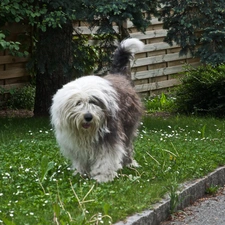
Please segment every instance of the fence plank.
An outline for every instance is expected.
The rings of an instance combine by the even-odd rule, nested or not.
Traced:
[[[6,55],[4,56],[0,56],[0,65],[5,64],[12,64],[20,62],[27,62],[28,58],[24,58],[16,57],[10,55]]]
[[[172,46],[167,43],[163,42],[157,42],[159,43],[147,44],[146,43],[144,50],[145,52],[156,51],[169,49],[173,49],[177,47],[178,47],[180,46],[175,43],[174,42]]]
[[[151,83],[137,85],[135,86],[135,90],[138,92],[144,92],[156,90],[172,87],[173,87],[180,84],[180,81],[177,79],[169,79],[171,80],[162,81]]]
[[[183,55],[184,56],[179,56],[179,53],[175,53],[173,54],[168,54],[156,56],[144,58],[138,59],[136,60],[132,67],[135,68],[141,66],[152,64],[156,64],[158,63],[174,61],[181,60],[189,58],[192,58],[191,54]]]
[[[6,92],[5,92],[6,94],[8,90],[9,91],[11,89],[19,88],[24,87],[27,83],[28,85],[28,82],[24,82],[22,83],[18,83],[10,84],[2,86],[2,89],[3,87]]]
[[[0,71],[0,79],[8,79],[23,77],[28,75],[28,74],[24,68],[16,68],[12,69],[3,71]]]
[[[152,38],[165,37],[167,33],[167,31],[163,29],[158,30],[148,31],[144,33],[139,32],[135,33],[131,33],[130,36],[133,38],[137,38],[141,40],[148,39]]]
[[[78,26],[74,25],[74,29],[83,34],[87,35],[96,34],[98,29],[99,29],[99,26],[96,26],[92,28],[90,28],[87,26],[82,26],[76,27]],[[119,31],[118,26],[113,26],[114,30],[118,33]],[[73,34],[76,35],[76,31],[74,31]]]
[[[131,73],[132,79],[133,80],[139,80],[149,78],[164,76],[165,75],[178,74],[182,72],[184,72],[184,65],[178,65],[180,66],[166,67],[158,69],[142,71],[140,72],[135,72],[135,71]],[[191,65],[194,67],[196,67],[200,65],[200,62],[196,62]]]

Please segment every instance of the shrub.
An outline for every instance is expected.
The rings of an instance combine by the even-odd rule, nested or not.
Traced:
[[[187,68],[187,70],[182,80],[182,84],[177,88],[176,93],[176,98],[175,103],[178,112],[187,113],[187,114],[191,113],[204,114],[209,114],[213,116],[221,116],[225,115],[225,65],[221,65],[216,67],[214,67],[207,65],[209,66],[202,66],[195,69],[191,68]]]
[[[32,85],[28,85],[21,88],[17,88],[10,91],[10,96],[7,102],[7,107],[13,109],[25,109],[32,110],[34,106],[35,91],[35,87],[31,86]]]

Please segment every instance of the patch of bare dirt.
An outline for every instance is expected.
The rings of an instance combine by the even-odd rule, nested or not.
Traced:
[[[148,116],[158,117],[167,118],[171,117],[171,116],[175,114],[168,112],[162,112],[164,111],[160,112],[147,113]]]
[[[4,110],[0,110],[0,118],[12,118],[16,117],[21,118],[25,118],[32,117],[33,115],[33,111],[27,110],[17,110],[8,109]]]

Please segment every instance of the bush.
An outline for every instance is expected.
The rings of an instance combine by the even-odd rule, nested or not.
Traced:
[[[26,86],[21,88],[17,88],[10,91],[10,96],[6,104],[7,104],[7,107],[13,109],[23,109],[32,110],[34,106],[35,92],[35,87],[31,86],[32,85],[28,85]]]
[[[196,69],[191,68],[187,68],[187,71],[184,76],[182,80],[182,84],[177,88],[176,93],[176,98],[175,103],[178,112],[190,114],[188,113],[195,113],[204,115],[208,114],[214,116],[224,116],[225,114],[225,65],[221,65],[217,67],[207,66],[202,66]]]

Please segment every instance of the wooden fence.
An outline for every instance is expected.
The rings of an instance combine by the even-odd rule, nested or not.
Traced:
[[[163,23],[156,18],[153,18],[151,27],[149,26],[145,34],[136,31],[133,27],[132,23],[127,22],[130,29],[130,36],[137,38],[141,40],[145,43],[145,47],[143,52],[136,55],[137,59],[132,67],[132,78],[134,81],[137,92],[139,92],[143,95],[147,95],[147,96],[167,91],[172,87],[179,84],[180,82],[181,73],[184,71],[184,65],[189,64],[195,67],[200,65],[199,59],[193,58],[190,54],[180,57],[178,52],[182,49],[175,43],[171,46],[163,41],[167,33],[167,32],[163,27]]]
[[[26,64],[28,60],[27,58],[23,58],[17,57],[10,55],[8,51],[0,51],[0,100],[4,97],[3,93],[8,92],[13,89],[15,88],[24,86],[25,84],[29,82],[30,76],[26,69]],[[9,38],[11,40],[18,40],[19,36],[22,34],[26,33],[28,30],[28,25],[12,24],[11,25],[7,25],[7,29],[9,30],[11,34]]]
[[[178,84],[179,84],[179,78],[185,64],[190,64],[193,66],[199,65],[199,59],[192,58],[190,54],[180,57],[179,55],[180,47],[175,44],[172,47],[163,41],[166,35],[167,31],[162,28],[162,23],[157,18],[153,18],[151,24],[148,28],[145,34],[139,32],[134,28],[132,23],[128,21],[127,26],[131,36],[142,40],[145,44],[144,50],[136,55],[136,59],[132,65],[132,71],[131,75],[137,91],[143,95],[147,96],[164,92]],[[24,67],[28,59],[22,58],[18,58],[11,56],[6,52],[0,52],[0,88],[8,89],[21,86],[29,80],[29,75]],[[74,23],[74,27],[79,29],[84,34],[95,33],[97,28],[92,30],[89,30],[85,23]],[[10,29],[14,35],[24,29],[24,27],[10,27]]]

